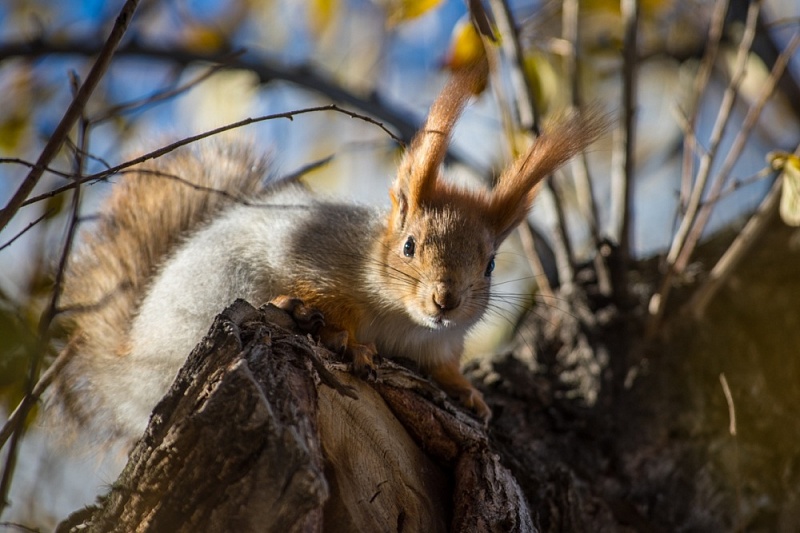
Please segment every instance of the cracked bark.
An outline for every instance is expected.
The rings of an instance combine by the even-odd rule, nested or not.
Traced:
[[[109,492],[95,506],[76,512],[60,525],[58,531],[433,531],[534,531],[531,517],[518,483],[490,449],[487,435],[476,421],[452,404],[436,386],[391,361],[380,364],[381,381],[373,386],[346,373],[343,365],[328,361],[330,354],[307,338],[289,331],[294,326],[286,314],[269,305],[259,310],[239,300],[217,317],[208,335],[193,351],[166,397],[156,407],[146,432],[131,452],[127,465]]]

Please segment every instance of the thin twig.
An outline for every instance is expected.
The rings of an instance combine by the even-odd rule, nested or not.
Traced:
[[[36,345],[31,358],[25,387],[26,393],[18,409],[19,417],[13,426],[11,440],[6,451],[6,461],[0,482],[0,515],[6,503],[15,469],[19,442],[24,432],[24,422],[34,402],[33,397],[38,383],[45,354],[50,341],[50,326],[57,313],[62,288],[78,225],[81,196],[81,189],[78,185],[73,194],[72,203],[66,235],[59,261],[54,284],[48,305],[40,318]],[[85,162],[83,154],[87,152],[89,126],[83,110],[81,109],[79,127],[79,150],[75,151],[75,174],[81,176]],[[73,75],[72,80],[77,94],[81,89],[77,77]]]
[[[41,529],[24,526],[26,525],[10,522],[0,522],[0,528],[15,528],[21,531],[28,533],[41,533]]]
[[[534,236],[529,223],[525,222],[519,225],[518,233],[522,244],[523,251],[531,267],[539,292],[545,297],[555,298],[555,296],[544,269],[541,259],[536,251]]]
[[[578,0],[564,0],[562,7],[562,38],[570,44],[568,53],[563,55],[565,75],[570,89],[570,100],[573,111],[581,112],[582,106],[582,96],[580,90],[580,67],[581,63],[580,46],[579,4]],[[571,162],[570,167],[575,185],[579,207],[588,226],[594,249],[599,251],[600,241],[599,219],[586,152],[581,152]],[[598,282],[598,289],[603,296],[610,296],[611,286],[607,265],[602,254],[596,252],[594,261]]]
[[[73,188],[77,185],[91,181],[102,180],[123,170],[152,159],[156,159],[181,147],[218,134],[226,131],[265,121],[284,118],[291,120],[296,116],[315,112],[332,111],[346,115],[352,118],[359,119],[379,127],[396,142],[401,143],[401,139],[380,122],[367,116],[344,109],[334,104],[324,105],[246,119],[226,125],[189,137],[180,140],[115,166],[96,173],[77,178],[69,184],[24,201],[22,205],[26,206],[44,200]]]
[[[283,183],[297,180],[303,176],[327,165],[335,158],[335,154],[331,154],[327,156],[311,162],[279,178],[277,182]]]
[[[35,163],[21,159],[21,158],[12,157],[10,158],[0,158],[0,164],[15,164],[27,167],[32,169],[37,165]],[[51,167],[45,167],[44,171],[52,174],[59,177],[67,179],[72,179],[74,176],[69,172],[60,171],[55,169]]]
[[[501,114],[501,121],[509,141],[510,155],[513,160],[521,154],[516,145],[516,132],[520,130],[529,131],[537,135],[539,131],[536,113],[533,104],[533,93],[521,65],[522,50],[517,31],[506,2],[499,0],[495,0],[490,3],[497,22],[499,34],[504,37],[500,39],[504,52],[507,56],[512,67],[511,71],[512,83],[514,90],[511,100],[513,104],[509,103],[499,83],[494,84],[496,96]],[[518,225],[516,230],[520,238],[523,250],[538,287],[543,295],[553,297],[553,292],[540,258],[536,249],[532,232],[528,222]],[[500,62],[497,48],[485,40],[484,44],[491,71],[498,75]]]
[[[728,408],[729,414],[729,432],[734,442],[734,466],[735,472],[734,476],[736,488],[736,505],[737,523],[734,531],[739,531],[741,526],[741,502],[742,502],[740,473],[740,461],[737,434],[737,429],[735,405],[731,391],[724,373],[721,373],[719,377]]]
[[[709,194],[710,198],[719,196],[727,179],[744,150],[747,141],[752,130],[757,123],[766,103],[771,96],[789,61],[800,43],[800,33],[796,33],[788,45],[781,53],[775,62],[766,83],[762,86],[756,101],[749,109],[726,156],[720,169],[713,180]],[[675,269],[680,272],[685,268],[698,241],[712,213],[714,203],[704,202],[701,206],[697,219],[675,264]]]
[[[567,80],[570,93],[570,102],[573,111],[578,112],[582,109],[582,97],[580,91],[580,58],[579,21],[579,6],[577,0],[564,0],[562,10],[563,39],[570,43],[569,52],[563,56],[565,76]],[[574,158],[571,167],[577,192],[578,200],[589,228],[595,247],[599,244],[598,215],[586,156],[584,152]]]
[[[683,248],[690,230],[696,219],[706,185],[724,130],[726,126],[742,80],[746,71],[747,60],[755,33],[756,23],[760,10],[761,0],[756,0],[749,5],[745,30],[739,46],[734,73],[725,91],[715,123],[712,130],[707,150],[701,158],[695,182],[690,195],[686,211],[676,234],[673,238],[667,257],[667,267],[658,289],[650,299],[648,310],[650,316],[647,327],[646,336],[651,339],[656,333],[663,317],[667,299],[672,286],[672,277],[678,272],[674,267]]]
[[[194,78],[181,85],[161,90],[145,98],[140,98],[133,101],[123,103],[112,106],[100,113],[90,118],[90,123],[97,124],[109,119],[118,117],[122,114],[131,112],[142,107],[166,101],[182,94],[197,86],[223,69],[228,68],[226,64],[220,63],[211,66]],[[226,62],[245,53],[244,50],[238,50],[221,59]]]
[[[761,0],[756,0],[749,6],[746,27],[738,52],[734,73],[724,93],[719,112],[712,131],[707,152],[701,160],[696,179],[690,195],[686,213],[674,238],[666,260],[670,266],[674,265],[683,247],[690,229],[694,223],[706,184],[724,131],[730,117],[732,108],[738,94],[738,90],[746,72],[746,66],[755,31],[756,22],[759,13]]]
[[[556,235],[558,238],[554,239],[554,243],[553,250],[556,256],[560,280],[561,284],[571,284],[574,280],[575,266],[574,253],[568,233],[566,217],[566,214],[561,201],[562,194],[551,175],[545,181],[541,193],[545,192],[550,196],[554,209],[556,217]]]
[[[110,168],[111,164],[101,157],[94,155],[95,154],[82,153],[82,155],[85,159],[94,161],[100,164],[106,168]],[[65,140],[65,144],[73,153],[81,151],[80,147],[74,144],[69,137]],[[74,179],[74,174],[68,174],[65,176],[69,179]]]
[[[702,318],[708,305],[742,260],[748,253],[763,234],[777,214],[777,208],[780,201],[783,177],[777,179],[757,210],[714,266],[705,281],[694,293],[684,308],[685,312],[691,313],[696,319]],[[800,154],[800,148],[796,153]]]
[[[635,166],[634,161],[635,121],[637,101],[636,88],[637,80],[639,7],[638,0],[621,0],[620,4],[623,28],[623,54],[622,87],[622,119],[615,136],[615,143],[612,159],[615,164],[612,171],[615,187],[615,199],[612,203],[619,211],[614,218],[619,248],[619,260],[612,276],[614,296],[617,302],[627,306],[627,272],[631,254],[632,222],[632,205]]]
[[[701,98],[705,92],[717,55],[724,27],[725,15],[728,9],[728,0],[716,0],[709,28],[709,35],[706,44],[706,49],[695,77],[689,108],[691,114],[686,120],[682,164],[680,202],[681,210],[685,211],[687,207],[693,170],[693,157],[696,152],[695,148],[696,140],[694,133],[698,117]]]
[[[48,209],[14,236],[8,241],[0,246],[0,251],[1,251],[8,247],[19,238],[32,228],[43,220],[51,215],[55,212],[55,208]]]
[[[491,0],[490,4],[501,37],[500,41],[503,52],[511,66],[509,74],[511,81],[514,97],[514,102],[520,127],[526,131],[532,131],[535,135],[539,134],[539,121],[534,104],[534,93],[523,68],[523,52],[518,31],[509,7],[507,0]]]
[[[118,48],[116,57],[140,57],[184,66],[202,63],[214,63],[223,64],[228,68],[253,72],[262,84],[277,80],[283,80],[323,96],[332,101],[360,110],[381,122],[392,125],[404,143],[410,141],[418,130],[419,124],[407,113],[397,108],[376,93],[361,96],[319,75],[315,69],[303,65],[295,66],[283,65],[272,59],[249,52],[233,59],[226,53],[203,53],[182,47],[159,48],[139,41],[135,41]],[[73,55],[92,56],[98,53],[98,44],[79,41],[54,42],[38,40],[27,42],[0,44],[0,60],[11,57],[36,57],[48,55]]]
[[[75,351],[73,347],[74,339],[73,342],[63,349],[54,361],[42,375],[30,393],[25,395],[15,409],[10,415],[0,430],[0,449],[4,445],[11,435],[14,429],[20,425],[23,417],[28,413],[30,409],[41,397],[41,396],[52,383],[55,378],[74,355]]]
[[[41,153],[35,165],[8,203],[4,209],[0,210],[0,231],[5,228],[32,191],[40,179],[45,168],[56,155],[63,143],[69,131],[79,118],[91,95],[108,68],[115,51],[127,29],[138,4],[138,0],[126,0],[117,18],[110,34],[80,89],[76,93],[69,106]]]
[[[492,0],[490,4],[501,36],[500,42],[511,69],[510,74],[513,93],[513,101],[520,130],[529,131],[538,136],[540,132],[539,115],[534,105],[535,100],[534,91],[524,67],[524,55],[518,30],[509,7],[507,0]],[[556,241],[554,251],[557,255],[557,262],[563,269],[560,273],[560,278],[563,283],[572,283],[574,258],[570,239],[567,230],[561,196],[558,195],[553,184],[553,175],[546,178],[542,192],[548,191],[552,196],[552,200],[557,214]],[[545,274],[536,270],[542,261],[532,261],[530,265],[535,274]]]
[[[719,378],[721,383],[728,407],[729,413],[729,433],[734,438],[737,434],[737,429],[735,408],[730,388],[723,372],[721,373]]]
[[[702,204],[704,206],[718,202],[743,188],[763,180],[772,175],[774,171],[774,169],[766,165],[764,168],[749,176],[742,178],[733,179],[725,189],[721,191],[716,195],[712,195],[705,199]]]

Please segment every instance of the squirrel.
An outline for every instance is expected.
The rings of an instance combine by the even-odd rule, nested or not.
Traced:
[[[430,109],[429,116],[403,156],[391,188],[389,210],[320,199],[299,183],[264,180],[270,164],[235,144],[174,154],[141,166],[114,188],[99,217],[100,223],[66,273],[62,302],[72,313],[73,336],[68,346],[74,353],[55,384],[55,395],[68,415],[132,441],[142,435],[154,406],[166,391],[193,347],[202,339],[216,314],[238,297],[259,305],[272,301],[302,322],[317,326],[321,342],[350,356],[357,375],[375,377],[374,355],[411,358],[447,392],[487,423],[492,414],[482,395],[459,371],[466,333],[481,319],[491,299],[491,279],[498,247],[527,216],[541,180],[598,137],[604,126],[591,116],[565,118],[546,133],[500,175],[492,190],[465,190],[445,181],[440,171],[456,121],[468,101],[485,82],[488,72],[485,64],[455,71]]]

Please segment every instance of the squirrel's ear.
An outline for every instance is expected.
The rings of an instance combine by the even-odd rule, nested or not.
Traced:
[[[488,64],[485,59],[456,70],[431,107],[429,115],[423,128],[413,139],[399,166],[392,193],[394,204],[406,205],[407,209],[413,210],[427,199],[433,197],[439,172],[439,168],[445,157],[453,128],[460,114],[471,95],[476,94],[484,87],[488,73]],[[405,198],[405,204],[398,201]]]
[[[395,186],[390,191],[390,196],[392,204],[390,219],[390,223],[391,227],[395,232],[399,232],[405,225],[408,212],[408,200],[407,193]]]
[[[542,179],[551,174],[560,166],[595,140],[604,132],[607,126],[607,118],[594,108],[585,113],[557,121],[554,127],[539,136],[531,147],[503,172],[493,190],[489,205],[489,218],[496,236],[497,246],[501,243],[515,227],[525,219],[535,197]]]

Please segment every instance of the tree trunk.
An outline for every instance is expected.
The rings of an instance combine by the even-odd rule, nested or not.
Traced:
[[[60,530],[121,531],[537,531],[552,532],[643,531],[796,531],[800,520],[800,452],[800,365],[796,354],[800,341],[800,249],[795,231],[776,224],[723,290],[702,322],[676,314],[654,342],[643,341],[643,316],[649,289],[632,286],[630,293],[645,295],[629,310],[620,310],[596,292],[589,269],[581,273],[583,286],[561,288],[557,305],[537,309],[523,326],[513,351],[473,364],[468,373],[484,393],[494,415],[488,436],[477,422],[416,373],[388,360],[379,364],[380,380],[372,385],[353,377],[323,349],[291,331],[291,319],[275,308],[256,309],[239,301],[218,318],[206,339],[196,348],[172,389],[156,409],[147,432],[132,453],[128,466],[100,505],[70,516]],[[655,269],[643,263],[638,270],[643,285]],[[712,242],[704,253],[717,257]]]
[[[289,331],[294,326],[286,314],[271,305],[259,310],[239,300],[217,318],[207,337],[194,349],[168,394],[157,406],[144,436],[133,449],[128,463],[112,489],[97,506],[75,513],[59,526],[59,531],[324,531],[534,531],[532,521],[518,484],[492,451],[481,425],[453,404],[435,386],[404,367],[385,361],[378,367],[382,378],[374,387],[344,371],[345,365],[330,362],[331,354],[307,338]]]

